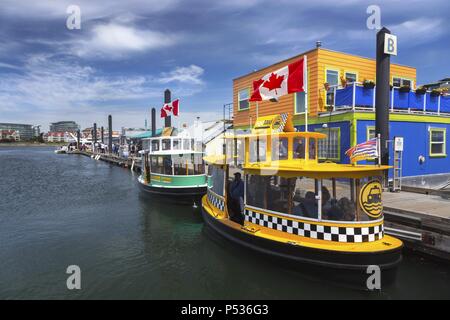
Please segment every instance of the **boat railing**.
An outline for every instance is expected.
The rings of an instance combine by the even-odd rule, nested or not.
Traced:
[[[446,94],[437,94],[430,90],[409,90],[398,87],[391,87],[390,92],[390,99],[389,104],[391,113],[403,113],[420,114],[437,115],[450,117],[450,95]],[[332,111],[348,110],[365,111],[375,111],[375,106],[376,100],[375,96],[376,86],[365,86],[360,82],[354,82],[344,87],[340,85],[330,85],[327,94],[332,93]]]

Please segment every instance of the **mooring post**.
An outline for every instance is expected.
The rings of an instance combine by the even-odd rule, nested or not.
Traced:
[[[164,103],[170,103],[171,101],[171,93],[169,89],[166,89],[164,92]],[[165,116],[165,127],[171,127],[171,116],[167,116],[166,118]]]
[[[98,124],[94,123],[93,128],[93,142],[94,140],[93,149],[94,154],[96,150],[97,136],[97,125]]]
[[[375,105],[376,121],[376,135],[380,134],[380,157],[382,165],[389,165],[389,149],[386,142],[389,140],[389,109],[390,79],[390,55],[384,52],[384,48],[385,34],[389,34],[391,33],[387,28],[383,27],[377,34],[376,45],[376,97]],[[388,186],[388,172],[386,169],[384,176],[384,186]]]
[[[101,141],[103,145],[104,143],[104,128],[105,127],[101,126]]]
[[[80,135],[81,137],[80,129],[78,129],[77,132],[77,150],[80,150]]]
[[[108,150],[111,155],[112,152],[112,117],[110,114],[108,117]]]
[[[157,109],[153,108],[151,110],[151,130],[152,136],[153,138],[156,134],[156,110]]]

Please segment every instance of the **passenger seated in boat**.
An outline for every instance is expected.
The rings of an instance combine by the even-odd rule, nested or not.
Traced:
[[[231,183],[229,189],[229,193],[231,201],[230,211],[231,215],[231,220],[241,224],[243,224],[244,220],[243,216],[244,204],[244,183],[241,178],[241,174],[238,172],[234,173],[235,179]]]
[[[309,191],[305,194],[305,198],[301,199],[299,204],[293,208],[293,214],[296,215],[313,218],[317,218],[318,214],[318,213],[315,196],[314,192],[310,191]]]

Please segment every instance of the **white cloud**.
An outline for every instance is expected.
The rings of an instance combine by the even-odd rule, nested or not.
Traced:
[[[110,109],[125,105],[132,109],[137,106],[147,105],[151,100],[161,100],[164,88],[159,80],[164,77],[160,74],[144,76],[140,75],[118,76],[103,76],[94,68],[79,63],[73,60],[59,59],[54,56],[41,54],[30,56],[19,72],[4,74],[0,79],[0,112],[4,117],[14,118],[18,120],[25,116],[43,117],[57,114],[62,115],[78,113],[81,109],[94,114],[105,105]],[[171,85],[172,92],[178,97],[186,97],[200,92],[203,88],[200,74],[192,75],[191,82],[186,78],[182,79],[183,85]],[[191,66],[178,68],[166,74],[177,74],[177,70],[183,69],[204,70],[199,67]]]
[[[167,83],[175,81],[185,83],[200,84],[204,84],[200,77],[204,74],[204,69],[196,65],[191,65],[187,67],[178,67],[171,71],[167,73],[163,73],[159,81],[162,83]]]
[[[115,23],[103,24],[94,26],[87,40],[81,39],[72,41],[70,51],[78,56],[102,56],[102,58],[116,58],[125,53],[134,52],[139,52],[157,49],[167,47],[175,44],[177,39],[176,35],[169,35],[156,31],[143,29],[139,29],[135,27],[122,25]]]

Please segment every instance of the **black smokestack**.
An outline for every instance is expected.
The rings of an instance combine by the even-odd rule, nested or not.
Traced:
[[[389,165],[389,149],[387,148],[386,141],[389,140],[389,104],[390,86],[389,82],[390,74],[390,55],[384,53],[384,43],[385,33],[390,34],[390,31],[384,27],[377,33],[376,48],[376,104],[376,135],[380,134],[381,165]],[[386,170],[385,183],[386,185],[387,183],[388,174]]]
[[[108,149],[111,154],[112,152],[112,117],[110,114],[108,117]]]
[[[169,89],[166,89],[164,92],[164,103],[170,103],[171,101],[171,93]],[[165,127],[171,127],[171,116],[167,116],[169,117],[165,117]]]
[[[151,130],[152,136],[155,136],[156,132],[156,110],[157,109],[153,108],[151,110]]]

